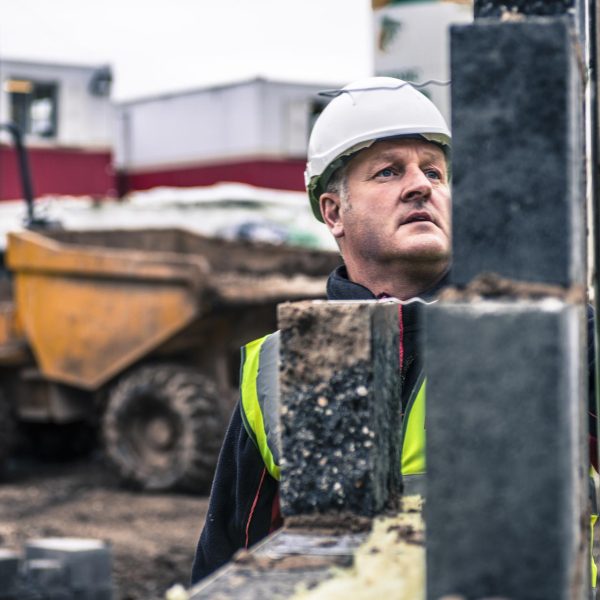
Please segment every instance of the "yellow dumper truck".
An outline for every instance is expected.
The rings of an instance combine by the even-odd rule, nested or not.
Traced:
[[[0,281],[0,459],[6,459],[11,450],[11,435],[18,422],[63,423],[87,422],[99,426],[106,454],[123,479],[143,489],[160,490],[172,489],[205,490],[213,472],[221,439],[237,395],[239,346],[276,328],[275,305],[281,301],[324,296],[326,274],[340,261],[334,253],[248,242],[234,242],[204,237],[184,230],[168,230],[19,232],[8,235],[5,263],[9,276]]]

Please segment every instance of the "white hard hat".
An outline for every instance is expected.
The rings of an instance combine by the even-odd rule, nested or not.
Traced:
[[[333,172],[343,164],[344,159],[382,139],[397,137],[411,137],[422,138],[440,145],[446,149],[450,147],[451,134],[443,116],[432,102],[408,83],[392,77],[371,77],[351,83],[344,87],[325,108],[315,123],[309,140],[308,157],[305,173],[305,182],[314,215],[318,220],[323,221],[320,211],[319,198],[324,191],[328,181]]]

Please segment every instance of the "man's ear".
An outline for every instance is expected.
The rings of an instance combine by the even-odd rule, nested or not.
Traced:
[[[341,217],[341,199],[339,195],[335,193],[326,192],[321,195],[319,199],[321,214],[327,226],[335,238],[341,238],[344,234],[343,223]]]

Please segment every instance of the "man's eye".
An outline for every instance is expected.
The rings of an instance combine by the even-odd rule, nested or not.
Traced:
[[[425,169],[424,174],[429,178],[435,180],[441,180],[441,175],[439,171],[435,169]]]
[[[381,170],[376,174],[377,176],[386,177],[390,177],[394,175],[394,172],[392,168],[388,167]]]

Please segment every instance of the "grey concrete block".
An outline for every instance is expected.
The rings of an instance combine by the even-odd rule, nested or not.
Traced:
[[[42,593],[44,600],[71,600],[72,596],[69,587],[67,574],[65,566],[61,560],[51,559],[36,559],[25,561],[25,587],[29,590],[34,590]]]
[[[0,549],[0,599],[4,597],[4,595],[9,593],[16,588],[19,580],[19,566],[20,558],[18,553],[7,549]]]
[[[343,534],[324,531],[313,528],[309,531],[290,530],[282,528],[247,552],[238,552],[230,563],[190,590],[190,600],[280,600],[294,598],[299,587],[311,589],[320,583],[332,577],[336,569],[350,566],[353,561],[353,554],[364,541],[367,534]]]
[[[576,5],[575,0],[474,0],[474,14],[476,18],[493,18],[502,16],[504,11],[515,12],[526,15],[553,16],[571,14],[575,11]]]
[[[109,546],[101,540],[78,538],[43,538],[28,541],[25,546],[25,558],[29,561],[40,559],[57,560],[63,564],[67,575],[69,589],[78,594],[77,598],[81,600],[96,600],[101,597],[110,599],[112,586],[111,577],[111,556]]]
[[[280,367],[282,474],[280,492],[282,513],[287,516],[346,511],[359,515],[373,516],[398,496],[400,482],[399,466],[400,446],[399,402],[400,396],[398,341],[398,306],[393,303],[374,302],[304,302],[280,305],[278,311],[281,334]]]
[[[493,272],[512,279],[564,285],[584,284],[584,207],[581,104],[581,80],[568,19],[532,18],[522,22],[478,21],[471,25],[453,27],[451,32],[453,161],[453,221],[454,257],[452,283],[465,285],[482,272]]]
[[[583,308],[552,300],[536,302],[457,304],[442,304],[428,308],[426,329],[427,401],[427,502],[426,506],[428,597],[433,600],[447,594],[461,594],[469,599],[496,596],[526,600],[560,600],[584,597],[589,565],[587,550],[587,497],[586,400]]]

